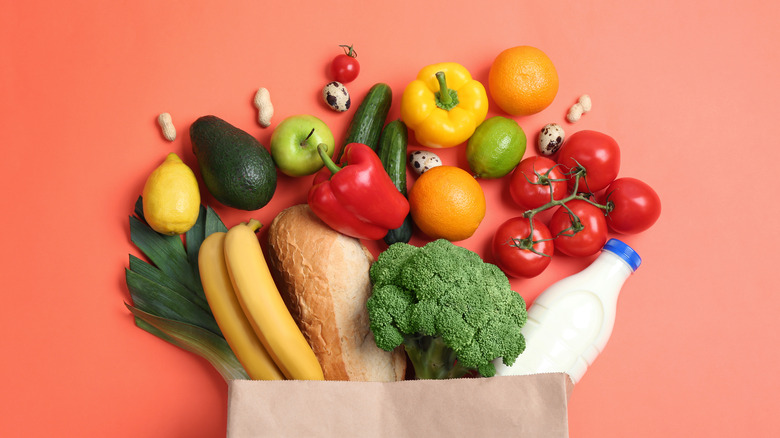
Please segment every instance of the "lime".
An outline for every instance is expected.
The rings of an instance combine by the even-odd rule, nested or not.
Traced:
[[[149,175],[142,192],[144,217],[151,228],[160,233],[168,235],[176,235],[185,233],[196,223],[200,208],[200,195],[197,180],[192,170],[174,153],[170,153],[164,162]]]
[[[526,149],[526,135],[517,122],[511,119],[500,116],[496,116],[488,119],[478,126],[474,133],[470,138],[467,145],[466,154],[467,160],[471,169],[477,178],[491,179],[503,177],[512,171],[522,159]]]

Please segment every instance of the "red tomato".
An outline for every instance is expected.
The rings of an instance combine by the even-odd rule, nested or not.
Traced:
[[[616,232],[626,234],[639,233],[651,227],[659,218],[661,211],[661,202],[659,196],[649,185],[635,178],[626,177],[617,179],[611,183],[600,199],[599,203],[610,207],[606,217],[606,221],[610,229]]]
[[[543,206],[551,201],[551,192],[555,200],[563,199],[567,194],[567,181],[562,169],[554,160],[540,156],[533,156],[522,160],[513,172],[510,181],[510,194],[513,200],[523,209],[530,210]]]
[[[550,220],[549,227],[551,233],[555,238],[555,248],[567,255],[578,257],[590,256],[599,252],[606,242],[608,229],[604,212],[599,208],[583,200],[574,199],[559,207],[553,214]],[[567,210],[567,206],[571,211]]]
[[[352,46],[342,45],[339,46],[345,49],[345,53],[336,56],[331,63],[330,68],[330,73],[334,80],[343,83],[348,83],[357,78],[360,70],[360,65],[356,58],[357,55]]]
[[[575,169],[578,164],[585,168],[585,177],[580,179],[577,191],[594,193],[608,186],[618,175],[620,164],[620,150],[616,141],[611,137],[600,132],[584,130],[572,134],[564,143],[559,151],[557,160],[566,170]],[[575,178],[570,174],[568,188],[573,190]]]
[[[498,265],[508,276],[530,278],[539,274],[547,268],[554,252],[554,245],[549,229],[541,222],[535,219],[533,221],[533,234],[530,229],[531,223],[527,218],[520,216],[508,220],[499,226],[494,235],[492,243],[492,250]]]

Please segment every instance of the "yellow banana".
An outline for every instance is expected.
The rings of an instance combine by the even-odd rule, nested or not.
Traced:
[[[226,340],[251,379],[258,380],[283,380],[284,376],[279,369],[260,341],[242,310],[232,286],[224,256],[224,244],[226,233],[222,232],[217,232],[210,235],[203,241],[198,254],[199,271],[207,300],[216,321]]]
[[[225,238],[225,256],[231,280],[239,302],[258,337],[281,371],[288,379],[305,380],[324,380],[323,371],[314,353],[289,312],[273,280],[255,232],[262,225],[253,218],[248,224],[242,223],[231,228]]]

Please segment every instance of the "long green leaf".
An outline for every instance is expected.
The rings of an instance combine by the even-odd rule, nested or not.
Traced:
[[[135,204],[134,210],[134,214],[140,219],[145,222],[145,218],[143,210],[143,200],[142,196],[139,196]]]
[[[210,233],[205,231],[206,225],[205,216],[207,208],[202,205],[199,208],[199,215],[193,227],[185,233],[185,242],[186,248],[181,246],[181,236],[169,236],[159,235],[172,245],[172,249],[178,253],[183,247],[188,261],[191,274],[186,276],[189,281],[184,284],[200,298],[200,303],[206,303],[205,293],[202,288],[197,261],[198,254],[200,246],[205,239]],[[143,212],[143,199],[140,195],[136,202],[134,212],[138,219],[145,224],[145,218]],[[179,263],[178,265],[182,270],[185,269]],[[217,216],[217,220],[221,223],[221,219]],[[132,228],[131,230],[131,241],[132,239]]]
[[[211,207],[207,207],[205,222],[205,236],[208,236],[213,233],[218,232],[226,232],[229,231],[221,219],[217,214]]]
[[[170,336],[161,330],[155,327],[148,323],[144,320],[136,316],[134,316],[136,326],[144,330],[165,341],[171,343],[175,343],[175,340]],[[143,312],[139,309],[135,309],[139,312]]]
[[[184,285],[195,294],[203,296],[202,286],[197,278],[193,277],[192,270],[182,241],[180,236],[166,236],[156,232],[135,217],[130,217],[131,240],[149,259],[154,265],[167,275]]]
[[[176,291],[179,295],[191,301],[209,313],[211,313],[211,310],[206,299],[200,297],[188,290],[185,286],[166,275],[156,267],[147,263],[134,255],[129,254],[129,269],[151,281],[160,285]]]
[[[205,224],[206,208],[201,204],[198,218],[194,226],[185,233],[185,244],[189,263],[193,271],[193,275],[199,278],[198,259],[198,255],[200,247],[206,236],[205,229]]]
[[[136,318],[136,324],[141,328],[177,346],[200,356],[210,362],[225,380],[244,379],[250,379],[246,373],[227,343],[223,338],[199,327],[156,316],[124,303]],[[144,324],[138,324],[141,320]]]
[[[215,321],[212,314],[191,301],[188,297],[180,295],[177,291],[154,282],[130,269],[126,269],[126,282],[135,306],[146,312],[162,317],[176,320],[182,322],[199,326],[221,336],[221,332]]]
[[[196,224],[184,235],[184,244],[180,236],[166,236],[152,230],[144,220],[142,198],[138,197],[135,206],[135,217],[130,216],[131,240],[152,263],[147,262],[130,254],[130,267],[126,271],[126,280],[134,306],[126,304],[135,317],[136,326],[166,341],[205,358],[227,379],[244,379],[248,377],[223,337],[207,303],[200,279],[197,258],[200,246],[207,236],[216,231],[227,231],[226,227],[214,210],[208,207],[201,206]]]

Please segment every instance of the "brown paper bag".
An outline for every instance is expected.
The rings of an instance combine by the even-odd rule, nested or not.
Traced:
[[[568,437],[567,402],[574,385],[563,372],[532,375],[444,380],[421,380],[386,383],[373,382],[297,381],[262,381],[234,380],[229,383],[227,438],[268,437],[427,437],[479,437],[498,436],[554,438]]]

